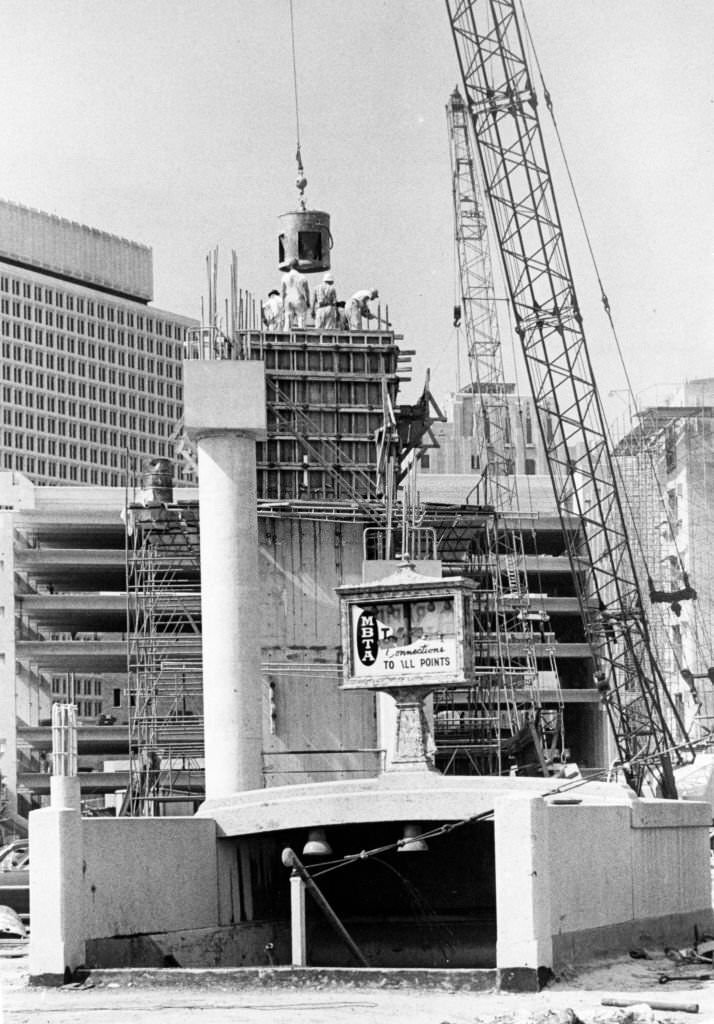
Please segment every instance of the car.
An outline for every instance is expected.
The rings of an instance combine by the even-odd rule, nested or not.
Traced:
[[[25,839],[20,839],[0,848],[0,905],[9,907],[22,917],[28,918],[29,914],[29,842]]]

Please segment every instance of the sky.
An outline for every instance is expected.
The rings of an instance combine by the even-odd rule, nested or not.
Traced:
[[[0,196],[148,244],[154,252],[155,305],[199,318],[205,287],[205,256],[216,245],[221,252],[220,296],[227,295],[231,248],[237,251],[240,286],[263,296],[280,279],[275,257],[279,214],[296,207],[295,172],[296,126],[288,0],[3,0],[0,45],[0,121],[3,137]],[[659,401],[681,380],[714,376],[714,61],[714,3],[701,0],[523,0],[549,90],[636,397],[642,405]],[[334,243],[332,263],[340,295],[377,286],[404,348],[415,349],[413,381],[402,397],[417,397],[429,367],[437,400],[467,381],[452,322],[456,274],[445,106],[459,76],[444,0],[293,0],[301,144],[308,184],[307,205],[331,212]],[[626,382],[604,315],[570,192],[546,122],[546,141],[594,370],[608,415],[614,418],[627,407]],[[525,387],[512,347],[513,332],[506,304],[501,302],[504,361]]]

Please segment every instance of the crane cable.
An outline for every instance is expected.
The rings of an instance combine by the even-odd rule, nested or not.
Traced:
[[[545,102],[553,124],[561,156],[576,207],[586,243],[600,290],[601,303],[607,316],[627,385],[627,390],[632,400],[633,408],[638,412],[638,406],[631,378],[627,368],[621,344],[608,297],[606,293],[578,194],[559,128],[551,95],[547,87],[523,4],[523,0],[520,0],[520,8],[528,39],[540,80]],[[639,548],[644,558],[645,550],[626,491],[626,498]],[[655,471],[653,454],[649,451],[651,467],[654,473],[661,502],[666,511],[666,505],[659,478]],[[681,553],[675,539],[674,546],[681,571],[686,575],[686,571]]]
[[[538,73],[545,103],[552,121],[558,145],[600,291],[601,302],[609,322],[610,328],[616,347],[633,409],[638,412],[638,405],[609,302],[603,283],[582,208],[559,129],[551,95],[546,84],[522,0],[519,4],[529,44]],[[639,529],[627,488],[621,488],[629,515],[630,523],[635,535],[639,551],[647,571],[650,599],[658,592],[661,600],[664,593],[655,591],[649,571],[646,548]],[[646,448],[650,470],[654,479],[659,499],[667,521],[670,522],[670,514],[651,448]],[[688,573],[674,531],[670,528],[670,534],[679,567],[684,579],[684,591],[690,591],[696,599],[696,592],[690,588]],[[711,648],[711,639],[708,628],[698,603],[694,601],[694,615]],[[683,660],[674,645],[669,642],[670,652],[681,674]],[[614,446],[607,430],[611,451]]]
[[[545,102],[553,123],[559,148],[578,213],[587,246],[594,268],[600,290],[600,298],[611,327],[630,392],[632,393],[632,387],[614,322],[608,297],[605,290],[577,191],[560,133],[551,95],[547,87],[523,4],[523,0],[519,0],[523,20],[533,56],[538,72]]]
[[[295,30],[293,0],[289,0],[291,43],[294,94],[296,129],[296,138],[297,142],[296,157],[298,172],[297,185],[304,208],[303,195],[307,182],[304,176],[304,171],[301,154],[300,127],[300,118],[295,40]]]

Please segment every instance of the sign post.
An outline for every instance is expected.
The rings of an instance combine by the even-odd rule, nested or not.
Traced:
[[[390,693],[397,705],[395,753],[388,771],[434,770],[433,741],[424,711],[424,700],[434,688],[469,684],[473,660],[473,597],[479,587],[474,581],[460,577],[438,578],[419,575],[411,565],[406,565],[390,576],[367,584],[347,585],[337,588],[341,603],[344,689],[365,689]]]

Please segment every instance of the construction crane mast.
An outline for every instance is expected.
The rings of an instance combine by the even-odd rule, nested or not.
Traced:
[[[495,711],[500,722],[508,722],[506,730],[500,729],[496,763],[500,772],[502,743],[512,744],[515,736],[529,735],[544,774],[557,769],[558,746],[563,747],[563,708],[553,644],[544,644],[536,651],[536,629],[541,636],[547,627],[547,614],[532,605],[526,568],[524,540],[519,516],[513,443],[485,211],[476,169],[467,108],[457,87],[449,98],[446,113],[449,134],[455,238],[459,276],[459,304],[455,309],[455,320],[462,320],[467,347],[473,415],[473,434],[478,446],[477,469],[482,502],[494,508],[493,526],[486,531],[495,628],[498,640],[492,673],[476,673],[484,715]],[[547,666],[554,706],[545,708],[541,699],[539,660]]]
[[[677,796],[672,766],[694,758],[682,721],[654,655],[630,541],[607,438],[606,423],[588,351],[538,113],[538,100],[529,70],[515,0],[445,0],[486,195],[503,262],[504,274],[561,520],[575,515],[583,525],[577,538],[564,528],[586,633],[593,654],[595,680],[608,713],[621,765],[629,784],[640,794],[647,782],[668,798]]]
[[[474,412],[480,408],[482,423],[477,439],[480,447],[478,468],[482,473],[482,499],[502,510],[512,507],[514,474],[508,452],[511,441],[509,413],[506,396],[500,336],[487,232],[486,216],[475,170],[468,113],[460,92],[455,88],[447,106],[447,122],[449,134],[455,231],[459,282],[459,304],[455,309],[455,321],[462,321],[466,343]]]

